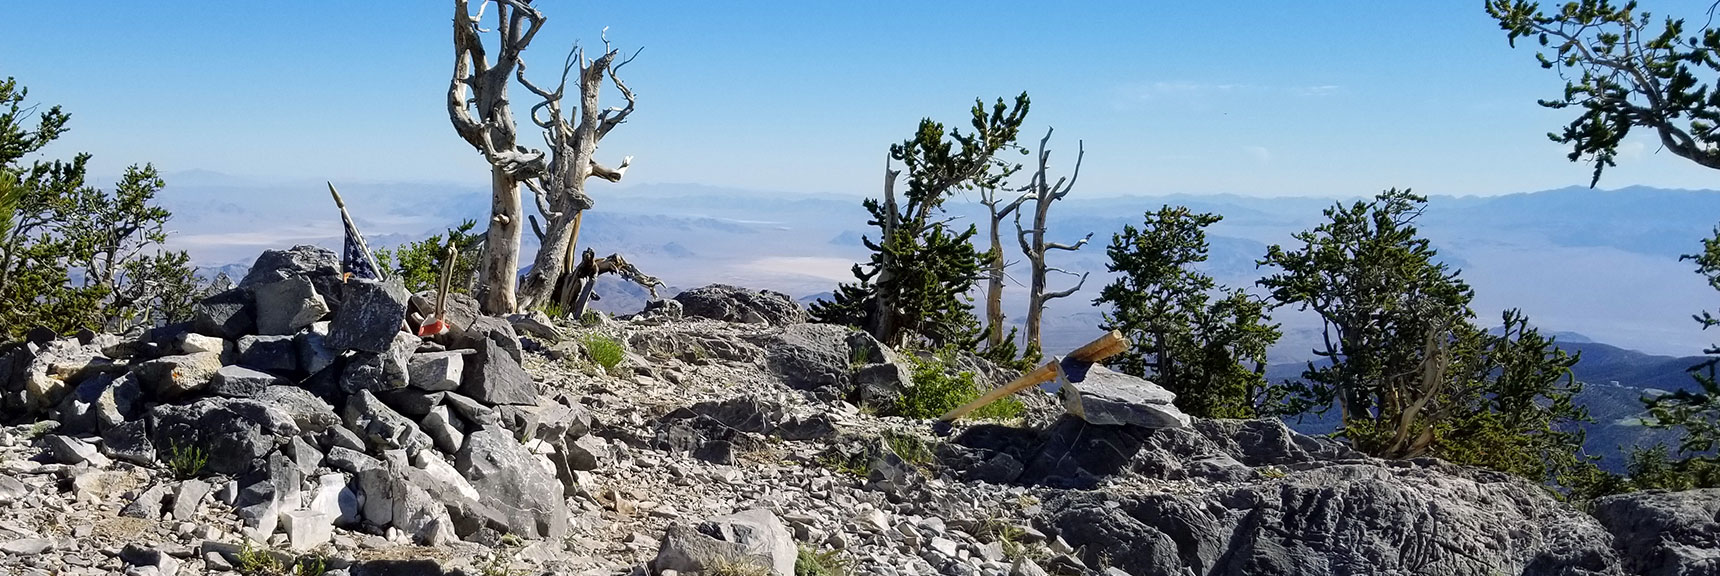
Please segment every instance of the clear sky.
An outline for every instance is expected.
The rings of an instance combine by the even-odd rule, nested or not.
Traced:
[[[1395,185],[1431,194],[1500,194],[1588,184],[1589,167],[1565,161],[1563,148],[1544,137],[1570,117],[1535,105],[1563,87],[1552,72],[1539,69],[1528,46],[1513,50],[1477,1],[1165,2],[584,2],[541,0],[548,22],[525,57],[535,77],[547,83],[573,41],[595,44],[604,26],[617,47],[645,49],[623,75],[639,95],[638,112],[599,149],[602,160],[637,157],[629,181],[693,183],[767,190],[876,194],[887,146],[908,136],[921,116],[962,124],[974,98],[1031,94],[1030,140],[1055,125],[1054,149],[1066,167],[1080,138],[1088,151],[1079,194],[1237,193],[1255,195],[1362,195]],[[62,105],[73,114],[73,130],[50,153],[93,152],[95,173],[112,176],[129,163],[153,162],[165,171],[207,170],[263,179],[486,182],[484,162],[452,131],[443,105],[453,58],[449,2],[28,2],[7,4],[0,42],[0,75],[20,78],[37,102]],[[1716,177],[1637,138],[1601,186],[1713,187]],[[1660,12],[1701,17],[1709,2],[1650,2]],[[516,89],[517,114],[523,117],[530,94]]]

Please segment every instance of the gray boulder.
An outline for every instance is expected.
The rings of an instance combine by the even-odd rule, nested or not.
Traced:
[[[381,353],[388,352],[404,322],[408,295],[398,280],[376,281],[350,279],[344,285],[343,302],[332,319],[327,345],[335,349]]]
[[[300,430],[308,434],[316,434],[338,427],[343,422],[331,406],[325,401],[306,390],[297,386],[283,385],[267,387],[254,394],[251,399],[270,406],[288,415]]]
[[[759,343],[765,351],[766,365],[790,387],[802,390],[813,390],[830,386],[846,391],[851,383],[850,374],[856,356],[848,343],[851,328],[829,324],[795,324],[785,327],[780,333],[762,337]]]
[[[395,390],[376,392],[377,396],[387,405],[403,415],[413,418],[421,418],[428,414],[435,407],[441,404],[446,392],[427,392],[412,388],[404,388]]]
[[[776,515],[765,509],[752,509],[705,521],[694,527],[678,524],[670,526],[652,565],[658,572],[672,570],[684,573],[707,573],[721,566],[748,565],[767,570],[775,576],[794,576],[797,548],[792,533]]]
[[[272,335],[274,336],[253,335],[239,338],[235,346],[236,364],[250,368],[275,373],[290,373],[298,368],[299,364],[293,336]]]
[[[70,465],[75,465],[88,462],[97,468],[105,467],[111,462],[99,452],[96,446],[79,439],[57,434],[51,434],[43,437],[45,443],[51,456],[58,462]]]
[[[1623,555],[1624,567],[1633,573],[1648,576],[1684,576],[1720,574],[1720,489],[1701,489],[1677,492],[1649,491],[1605,497],[1594,502],[1594,516],[1613,535],[1615,545]]]
[[[673,299],[681,304],[684,315],[731,322],[770,324],[778,327],[806,322],[806,312],[788,295],[766,290],[756,290],[721,284],[714,284],[680,293]]]
[[[195,331],[204,335],[233,340],[256,331],[256,307],[252,293],[246,288],[236,287],[206,298],[195,305],[193,310]]]
[[[242,288],[250,288],[294,276],[302,277],[309,280],[331,309],[340,307],[342,303],[340,289],[342,285],[342,272],[338,255],[331,251],[317,246],[300,245],[284,250],[268,250],[259,255],[238,286]]]
[[[205,352],[194,354],[162,357],[142,363],[133,368],[141,384],[158,399],[171,400],[205,388],[213,379],[222,366],[220,356],[214,353]]]
[[[505,514],[508,531],[524,536],[557,540],[565,535],[569,512],[562,497],[563,491],[556,477],[541,466],[535,455],[516,440],[508,430],[496,426],[476,430],[467,435],[464,444],[456,455],[455,467],[482,495],[482,503]]]
[[[257,330],[260,335],[291,335],[321,319],[330,312],[329,306],[309,279],[302,275],[294,274],[274,281],[251,286],[257,307]]]
[[[410,454],[433,446],[433,441],[419,429],[415,423],[386,406],[378,397],[365,389],[349,397],[342,412],[343,420],[348,428],[362,437],[375,450],[405,449]]]
[[[105,430],[135,418],[142,409],[143,386],[135,373],[129,373],[112,380],[103,388],[94,405],[94,410],[99,428]]]
[[[445,351],[418,354],[412,355],[408,362],[408,376],[407,381],[412,387],[428,391],[448,391],[455,390],[462,384],[465,364],[464,353],[457,351]]]
[[[208,458],[206,470],[217,473],[236,474],[252,470],[254,462],[267,455],[286,438],[301,433],[292,417],[274,406],[252,399],[238,399],[212,397],[181,405],[159,405],[151,410],[154,426],[153,444],[163,450],[200,449]]]
[[[102,432],[102,448],[105,454],[113,458],[145,466],[153,465],[157,460],[157,452],[150,438],[147,423],[140,419],[115,425]]]
[[[527,405],[537,404],[539,391],[537,384],[519,363],[518,359],[494,339],[484,338],[477,343],[478,353],[468,357],[475,364],[464,370],[462,385],[458,389],[459,393],[489,405],[502,405],[506,404]]]
[[[1064,382],[1059,391],[1068,413],[1094,425],[1109,426],[1131,425],[1147,428],[1177,428],[1189,426],[1190,417],[1172,404],[1175,394],[1144,379],[1112,371],[1101,365],[1092,365],[1079,382]]]
[[[1230,485],[1211,491],[1119,494],[1108,491],[1062,491],[1045,502],[1049,522],[1089,566],[1109,565],[1133,574],[1197,574],[1223,576],[1254,574],[1624,574],[1606,531],[1591,518],[1554,499],[1543,487],[1502,474],[1436,463],[1390,466],[1377,461],[1358,464],[1337,464],[1292,472],[1281,480]]]
[[[467,328],[452,331],[446,339],[452,349],[482,350],[486,346],[482,343],[487,340],[496,344],[517,362],[523,362],[523,352],[517,332],[509,322],[500,318],[481,316],[473,320]]]
[[[343,371],[340,383],[342,390],[351,393],[360,390],[382,391],[403,389],[409,385],[409,361],[421,341],[416,335],[396,331],[391,347],[383,353],[357,352],[349,359]]]
[[[268,373],[237,365],[224,366],[217,371],[209,386],[210,393],[221,396],[236,397],[252,397],[269,386],[288,385],[290,381]]]
[[[439,405],[429,409],[419,422],[421,428],[427,435],[431,437],[438,449],[451,454],[457,452],[464,443],[464,433],[459,419],[453,416],[450,407]]]
[[[300,363],[300,369],[307,374],[317,374],[335,363],[338,356],[337,351],[328,346],[327,342],[330,326],[328,321],[314,323],[295,335],[295,345]]]

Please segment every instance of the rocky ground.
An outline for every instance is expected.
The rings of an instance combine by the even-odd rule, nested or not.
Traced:
[[[239,287],[200,305],[197,322],[131,335],[32,335],[0,351],[5,428],[0,428],[0,575],[109,574],[687,574],[1720,574],[1720,490],[1627,495],[1596,502],[1591,517],[1522,480],[1434,461],[1387,462],[1363,457],[1332,441],[1298,435],[1277,422],[1192,420],[1170,408],[1168,395],[1144,381],[1096,372],[1064,393],[1084,406],[1075,415],[1052,395],[1029,390],[1023,416],[1010,422],[963,422],[952,429],[878,414],[912,384],[905,358],[861,333],[810,323],[788,297],[721,286],[693,290],[624,320],[597,316],[580,325],[553,325],[543,317],[482,318],[467,299],[454,299],[447,332],[419,338],[429,299],[383,284],[339,280],[334,255],[310,247],[266,253]],[[971,357],[961,367],[989,387],[1014,375]]]

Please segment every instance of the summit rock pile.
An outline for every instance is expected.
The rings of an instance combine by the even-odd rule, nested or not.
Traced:
[[[264,543],[284,534],[288,548],[306,551],[329,541],[334,527],[368,526],[426,545],[512,534],[530,538],[557,538],[565,533],[568,513],[557,480],[581,468],[574,444],[590,429],[584,408],[563,395],[545,395],[522,365],[521,340],[508,320],[477,316],[475,301],[455,294],[447,332],[426,339],[415,335],[434,295],[410,295],[398,283],[341,278],[335,254],[316,247],[265,252],[239,284],[196,305],[194,322],[163,327],[129,337],[85,334],[68,338],[43,337],[13,346],[0,361],[8,375],[3,403],[9,414],[38,414],[59,424],[46,439],[64,464],[109,457],[143,466],[173,465],[231,477],[223,499],[238,510],[249,536]],[[180,502],[180,513],[196,505]]]

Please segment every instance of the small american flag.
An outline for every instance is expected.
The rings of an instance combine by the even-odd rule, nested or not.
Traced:
[[[384,278],[372,255],[351,218],[340,195],[333,185],[329,183],[329,189],[341,213],[345,236],[343,245],[342,266],[346,277],[380,281]]]

